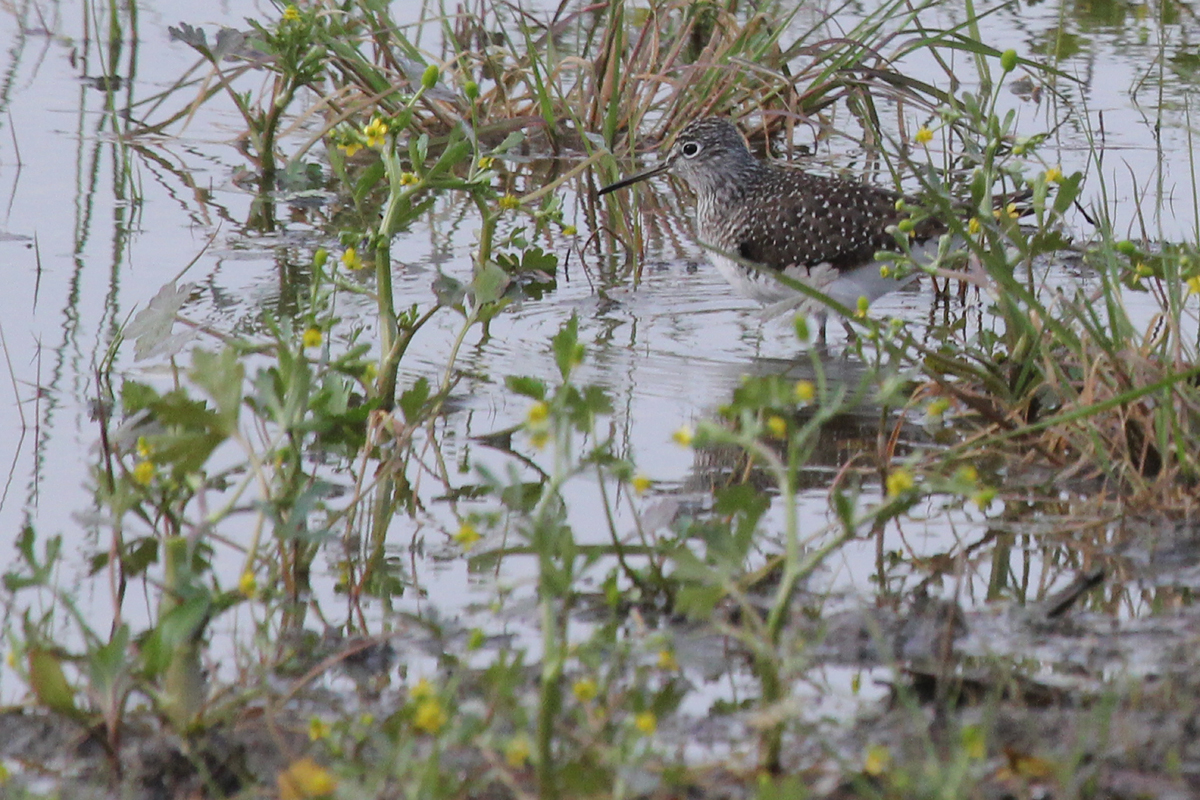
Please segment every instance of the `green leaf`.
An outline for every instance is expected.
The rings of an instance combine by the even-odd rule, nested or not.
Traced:
[[[574,367],[582,361],[583,352],[578,340],[578,320],[577,315],[573,314],[552,339],[552,346],[556,363],[563,379],[566,380]]]
[[[242,399],[244,375],[244,368],[235,349],[227,347],[219,354],[215,355],[199,349],[193,352],[193,367],[190,373],[191,379],[209,394],[216,404],[218,417],[221,424],[220,433],[229,435],[235,432]]]
[[[536,378],[525,376],[506,376],[505,383],[509,390],[523,396],[529,397],[536,400],[544,400],[546,396],[546,384],[542,381]]]
[[[488,261],[476,275],[470,288],[478,304],[485,305],[495,302],[501,297],[510,280],[506,272],[494,263]]]
[[[58,656],[40,647],[31,647],[27,653],[30,685],[40,703],[54,711],[73,717],[82,716],[74,701],[75,691],[67,681]]]
[[[430,386],[428,381],[424,376],[413,383],[411,388],[401,394],[399,404],[407,423],[414,424],[421,416],[426,402],[430,396]]]
[[[1060,181],[1054,201],[1054,209],[1060,214],[1065,213],[1071,206],[1077,197],[1084,176],[1082,172],[1076,172]]]
[[[211,603],[207,594],[193,598],[173,608],[161,617],[158,624],[142,642],[141,651],[146,672],[151,676],[158,676],[167,669],[176,650],[188,644],[202,632],[207,620]]]

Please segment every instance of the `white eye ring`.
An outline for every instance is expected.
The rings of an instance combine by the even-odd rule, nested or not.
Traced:
[[[681,148],[681,153],[686,157],[691,158],[696,156],[700,151],[700,145],[695,142],[686,142]]]

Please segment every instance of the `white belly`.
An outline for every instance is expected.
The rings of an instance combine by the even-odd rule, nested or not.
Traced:
[[[785,275],[824,294],[852,311],[858,307],[860,297],[865,297],[868,304],[912,281],[914,275],[900,282],[894,278],[881,276],[882,262],[873,261],[847,271],[839,271],[825,263],[810,268],[790,267],[783,271]],[[789,301],[789,307],[811,313],[823,312],[824,306],[814,299],[805,297],[779,280],[768,270],[744,265],[711,250],[708,256],[719,272],[738,293],[765,304],[773,304]]]

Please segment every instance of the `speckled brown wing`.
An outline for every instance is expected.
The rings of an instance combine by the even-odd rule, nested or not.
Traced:
[[[878,250],[896,246],[894,238],[886,229],[897,221],[895,202],[899,195],[882,189],[795,171],[775,168],[761,178],[752,189],[754,197],[771,199],[747,205],[733,232],[736,241],[734,251],[743,258],[777,270],[796,264],[807,266],[827,263],[839,269],[850,268],[870,261]]]

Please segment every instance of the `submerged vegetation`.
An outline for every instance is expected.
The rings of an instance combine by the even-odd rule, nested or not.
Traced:
[[[293,293],[296,307],[230,330],[187,316],[196,287],[180,276],[123,326],[97,367],[86,545],[27,523],[5,574],[8,668],[29,701],[4,713],[14,731],[46,725],[64,797],[100,785],[121,796],[440,797],[678,796],[849,797],[1135,796],[1146,787],[1188,787],[1200,765],[1188,735],[1190,674],[1155,684],[1093,665],[1083,636],[1056,653],[1041,640],[1075,610],[1119,613],[1122,605],[1191,608],[1188,588],[1137,596],[1103,582],[1132,548],[1155,564],[1146,530],[1172,530],[1167,551],[1186,551],[1200,466],[1200,367],[1196,367],[1200,245],[1117,231],[1102,197],[1101,143],[1075,172],[1045,156],[1055,131],[1080,111],[1074,79],[1050,58],[991,47],[971,2],[958,26],[933,26],[929,8],[892,0],[848,24],[801,8],[658,0],[534,11],[487,1],[401,26],[384,2],[287,4],[245,33],[180,25],[171,33],[200,60],[167,94],[127,109],[132,143],[178,132],[203,105],[233,104],[258,188],[249,230],[279,231],[279,205],[314,180],[332,197]],[[639,285],[655,220],[643,221],[628,198],[594,200],[594,186],[698,114],[736,116],[760,148],[789,153],[802,138],[845,141],[908,194],[891,271],[923,271],[932,309],[924,322],[842,308],[853,334],[830,352],[814,343],[807,318],[794,319],[795,363],[751,372],[701,420],[675,420],[662,445],[692,454],[695,482],[662,482],[631,447],[617,397],[588,372],[595,350],[577,313],[556,318],[540,374],[473,375],[460,365],[462,349],[496,335],[513,307],[554,296],[574,259],[600,264],[598,294]],[[438,273],[427,296],[397,296],[392,280],[407,264],[403,241],[439,203],[459,210],[454,227],[471,238],[469,276]],[[468,620],[445,617],[410,561],[416,551],[487,581],[490,603]],[[467,394],[496,383],[520,417],[485,436],[458,436],[451,419]],[[872,605],[833,588],[832,565],[853,545],[873,550]],[[973,532],[928,559],[908,544],[885,547],[886,531],[915,532],[933,518]],[[931,214],[952,230],[933,265],[915,266],[903,246],[912,227]],[[1055,111],[1033,132],[1003,102],[1018,75]],[[432,325],[454,327],[433,379],[404,371]],[[834,726],[817,707],[841,667],[859,708]],[[1116,731],[1169,709],[1154,746],[1132,756]],[[65,581],[71,551],[83,548],[85,592]],[[1004,623],[966,601],[1012,603]],[[124,368],[129,352],[166,370],[144,373]],[[1151,320],[1129,312],[1135,294],[1153,299]],[[0,754],[27,765],[48,756],[32,748]],[[14,791],[43,795],[16,769]],[[1050,285],[1067,263],[1080,280]],[[968,575],[987,563],[982,593]],[[1108,630],[1087,617],[1074,630]],[[912,77],[912,59],[936,66]],[[530,177],[527,161],[554,166]]]

